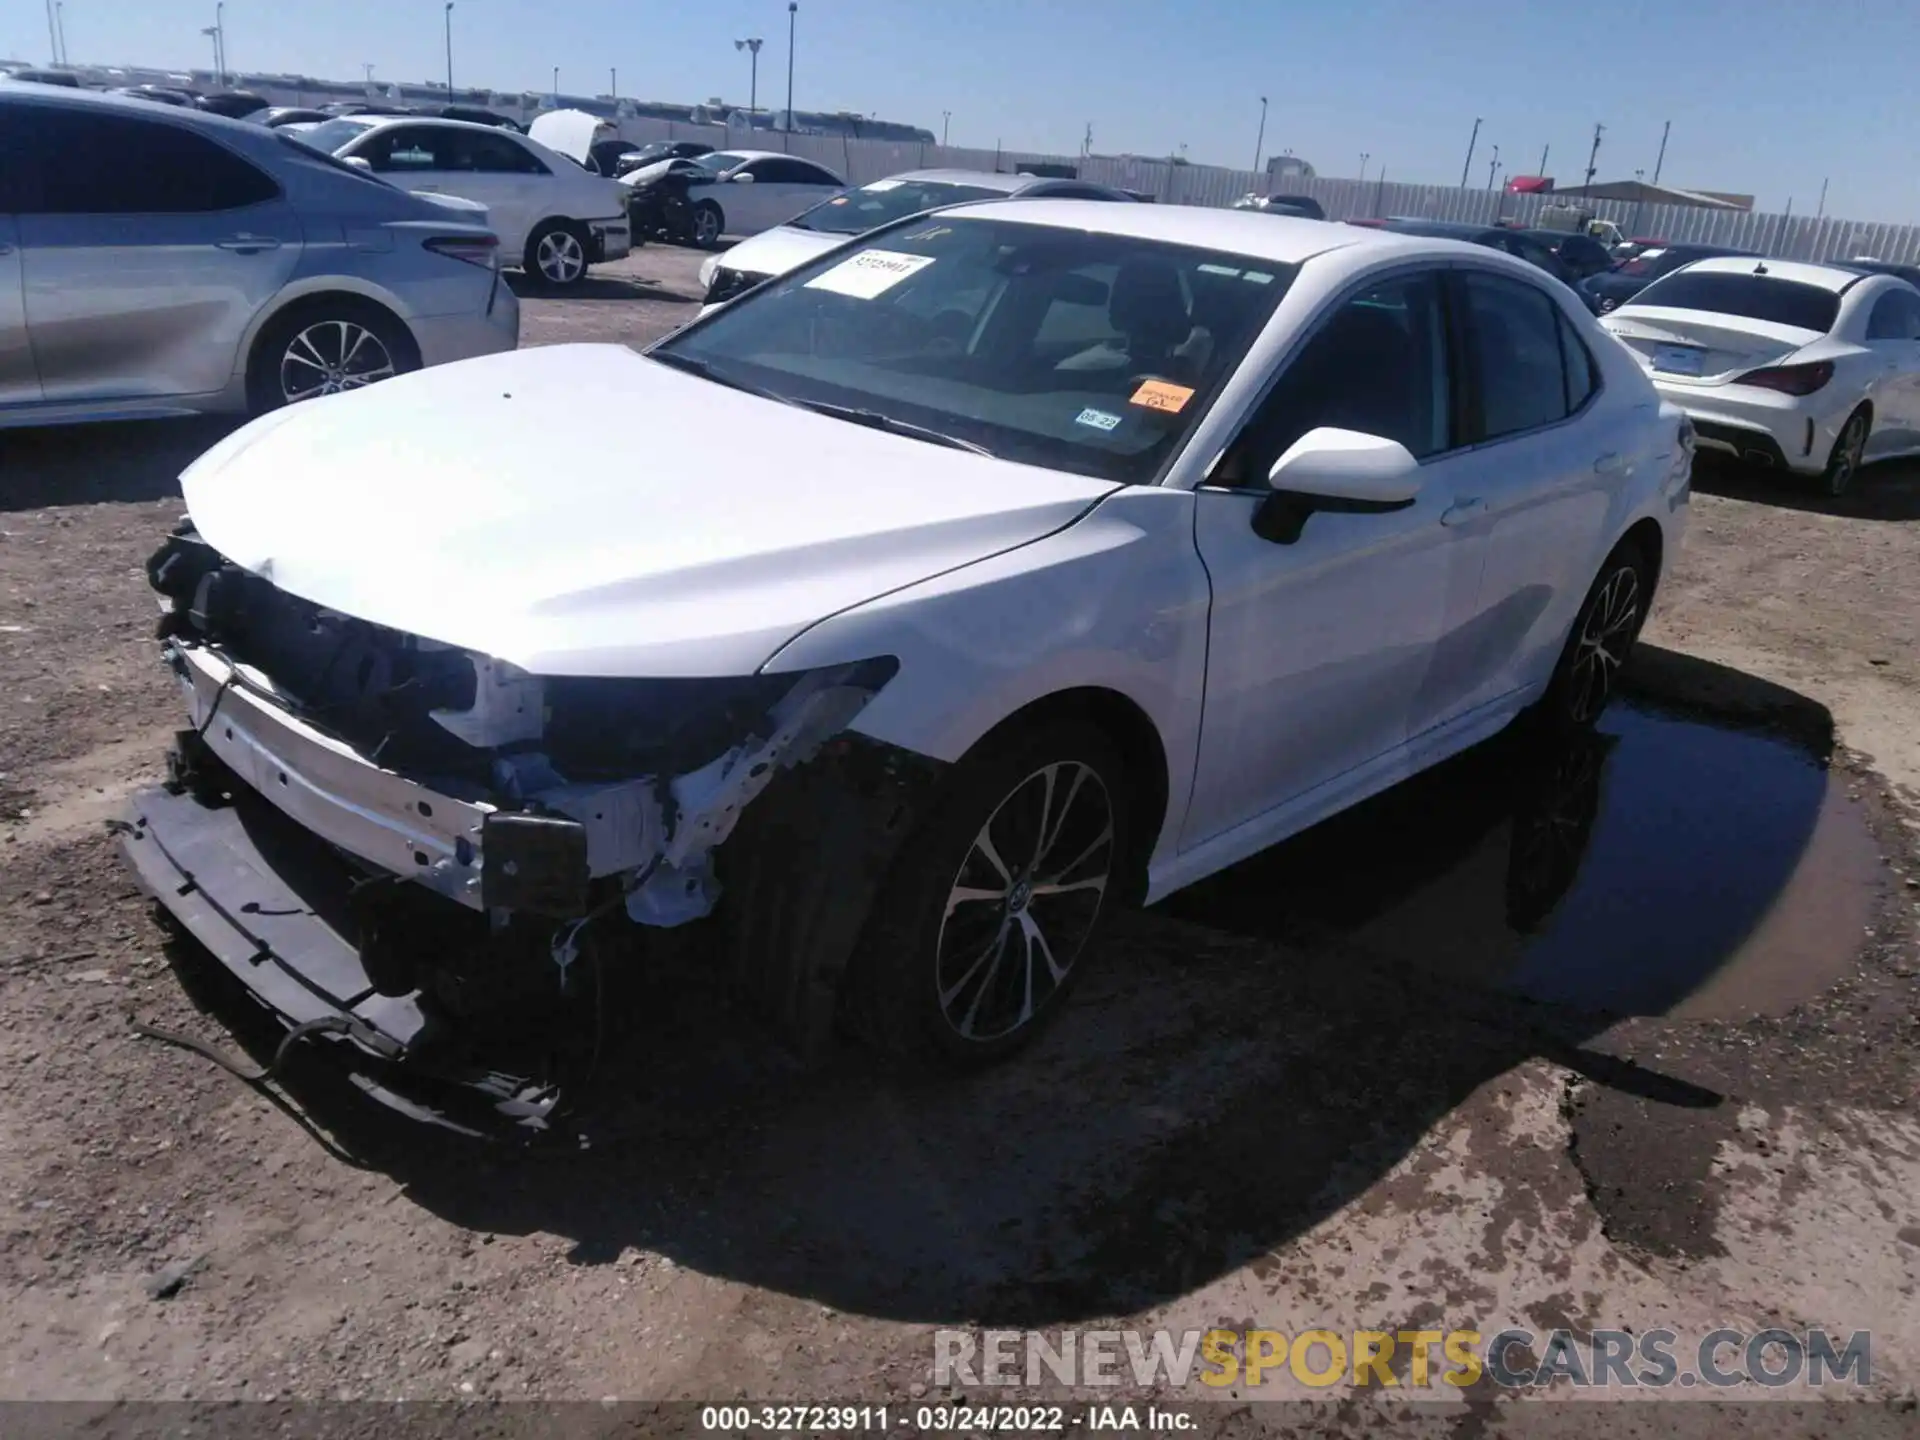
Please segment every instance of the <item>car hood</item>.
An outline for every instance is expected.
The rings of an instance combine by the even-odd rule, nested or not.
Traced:
[[[829,234],[783,225],[763,232],[731,247],[715,258],[718,267],[761,276],[781,275],[857,237],[853,235]]]
[[[607,120],[576,109],[561,109],[541,113],[534,118],[526,132],[528,136],[546,147],[586,165],[593,145],[597,140],[617,137],[617,127]]]
[[[677,169],[696,173],[701,177],[712,179],[714,174],[690,159],[682,157],[670,157],[638,168],[618,177],[619,183],[631,186],[651,183]]]
[[[535,674],[674,677],[749,674],[812,623],[885,593],[1039,539],[1070,524],[1116,486],[904,438],[725,388],[612,345],[567,345],[510,353],[432,369],[272,413],[225,438],[184,473],[183,494],[200,535],[232,561],[319,605],[381,625],[500,658]]]

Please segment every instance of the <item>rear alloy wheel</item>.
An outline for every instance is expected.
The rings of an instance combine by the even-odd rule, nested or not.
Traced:
[[[311,399],[355,390],[421,367],[417,346],[401,321],[374,306],[345,298],[298,305],[267,322],[254,346],[246,379],[250,411],[259,414]]]
[[[874,1040],[908,1062],[962,1069],[996,1059],[1024,1045],[1059,1011],[1102,924],[1121,901],[1130,831],[1120,757],[1100,733],[1081,726],[1052,725],[1007,738],[960,762],[927,820],[904,846],[869,918],[847,1000]]]
[[[1619,678],[1645,619],[1654,578],[1638,546],[1629,540],[1616,547],[1603,566],[1580,611],[1547,693],[1545,704],[1550,719],[1562,729],[1584,729],[1593,725],[1612,698]]]
[[[292,337],[280,356],[279,374],[282,402],[288,405],[322,395],[341,393],[386,379],[399,372],[393,356],[372,329],[352,319],[328,319],[309,324]]]
[[[1866,410],[1858,410],[1848,420],[1836,441],[1828,463],[1822,475],[1822,487],[1828,496],[1837,498],[1847,494],[1861,467],[1864,451],[1870,433],[1870,418]]]
[[[529,238],[524,268],[547,286],[564,289],[578,284],[586,275],[589,263],[585,238],[577,227],[561,222],[548,222]]]

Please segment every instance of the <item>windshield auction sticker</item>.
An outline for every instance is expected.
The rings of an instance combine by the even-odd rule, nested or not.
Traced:
[[[1143,382],[1130,397],[1130,404],[1171,414],[1178,414],[1191,399],[1194,393],[1193,389],[1166,381],[1149,379]]]
[[[934,257],[877,249],[861,252],[806,282],[806,288],[817,288],[860,299],[872,299],[934,262]]]

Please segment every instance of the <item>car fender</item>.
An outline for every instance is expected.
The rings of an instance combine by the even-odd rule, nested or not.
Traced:
[[[1156,487],[1127,487],[1116,490],[1074,523],[1037,541],[883,595],[823,619],[786,644],[761,668],[767,673],[797,671],[880,655],[896,657],[901,668],[850,727],[870,737],[943,761],[957,761],[994,727],[1031,704],[1070,690],[1111,690],[1138,708],[1156,728],[1167,761],[1165,821],[1152,853],[1156,860],[1176,841],[1191,791],[1205,678],[1209,583],[1193,542],[1193,493]]]

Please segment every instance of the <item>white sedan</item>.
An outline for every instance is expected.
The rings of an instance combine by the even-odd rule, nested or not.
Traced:
[[[832,171],[811,161],[779,152],[743,151],[716,151],[691,160],[667,159],[620,176],[618,183],[632,188],[657,183],[671,171],[686,175],[685,195],[693,241],[703,247],[714,247],[723,236],[750,237],[784,223],[845,187],[846,182]]]
[[[1828,495],[1844,495],[1866,462],[1920,451],[1920,290],[1898,278],[1838,266],[1743,258],[1698,260],[1655,282],[1600,321],[1641,361],[1661,396],[1685,410],[1694,422],[1700,445],[1755,464],[1819,479]]]
[[[1562,285],[1487,248],[1202,208],[1017,200],[966,206],[890,225],[712,312],[640,355],[616,345],[547,347],[420,374],[258,422],[217,445],[183,476],[189,521],[149,567],[172,609],[165,644],[190,717],[169,793],[140,796],[124,844],[151,888],[287,1024],[329,1023],[391,1071],[500,993],[516,1027],[540,998],[579,993],[580,966],[637,964],[652,931],[710,917],[716,961],[787,1034],[807,1041],[842,1021],[907,1059],[966,1067],[1012,1051],[1058,1011],[1117,907],[1162,898],[1494,734],[1526,712],[1575,728],[1601,712],[1681,541],[1690,499],[1691,429]],[[358,940],[286,872],[272,834],[314,834],[360,878]]]
[[[505,256],[514,257],[529,277],[556,288],[569,288],[584,280],[592,264],[620,259],[629,254],[628,191],[616,181],[587,172],[580,163],[529,137],[502,127],[427,117],[350,116],[332,119],[296,137],[365,169],[410,192],[455,196],[485,205]]]

